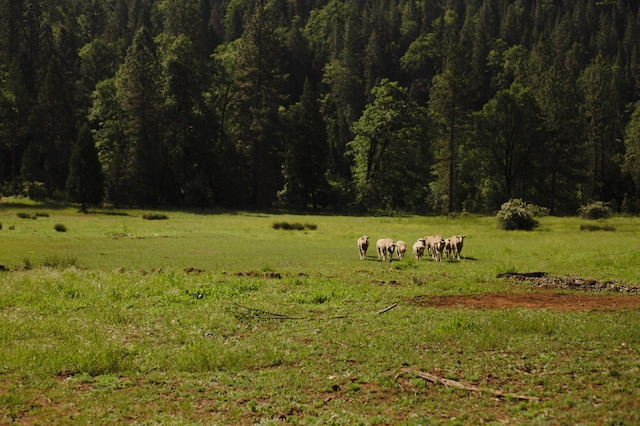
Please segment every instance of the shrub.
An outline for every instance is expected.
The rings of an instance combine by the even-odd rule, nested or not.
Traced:
[[[15,214],[20,218],[23,219],[36,219],[37,217],[37,215],[24,212],[19,212]]]
[[[55,225],[54,228],[57,232],[66,232],[67,230],[66,226],[63,224],[59,224],[59,223]]]
[[[163,214],[145,214],[144,216],[143,214],[143,219],[148,220],[166,220],[170,218],[167,215]]]
[[[579,227],[581,231],[615,231],[615,227],[608,225],[603,226],[588,224],[583,224]]]
[[[582,218],[587,219],[593,219],[591,220],[609,218],[613,213],[612,209],[605,203],[601,201],[596,201],[586,205],[582,206],[578,209],[578,213]]]
[[[304,224],[298,223],[280,222],[276,222],[271,226],[275,229],[292,230],[317,230],[317,225],[308,223]]]
[[[502,205],[501,209],[497,214],[498,224],[501,229],[508,230],[532,230],[539,226],[539,222],[533,217],[539,212],[545,211],[538,206],[529,204],[520,199],[512,199]]]

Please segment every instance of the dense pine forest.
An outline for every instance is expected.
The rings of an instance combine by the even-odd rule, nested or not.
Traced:
[[[119,206],[285,207],[342,210],[415,212],[421,214],[467,212],[491,213],[511,197],[549,208],[551,214],[574,214],[581,205],[603,200],[617,211],[637,212],[640,205],[640,17],[634,0],[0,0],[0,188],[3,194],[81,203],[83,207],[103,203]]]

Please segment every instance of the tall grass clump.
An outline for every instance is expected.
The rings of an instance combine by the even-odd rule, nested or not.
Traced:
[[[68,256],[65,258],[60,258],[56,255],[48,255],[45,259],[42,266],[53,268],[65,269],[70,268],[76,266],[77,258],[72,256]]]
[[[611,217],[614,211],[605,203],[601,201],[596,201],[586,205],[582,206],[579,208],[577,213],[579,214],[581,218],[586,219],[594,220],[599,219],[605,219]]]
[[[527,203],[521,199],[512,199],[502,205],[500,210],[497,214],[498,224],[499,228],[506,230],[525,230],[529,231],[538,227],[539,223],[533,216],[542,216],[546,210],[538,206]]]

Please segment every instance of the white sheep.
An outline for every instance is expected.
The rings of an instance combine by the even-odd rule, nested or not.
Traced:
[[[461,258],[461,251],[463,247],[463,243],[464,239],[467,236],[463,235],[457,235],[450,238],[451,242],[451,249],[453,256],[458,260],[462,259]]]
[[[403,260],[406,252],[406,244],[403,240],[399,240],[394,244],[396,245],[396,249],[395,249],[397,256],[399,260]]]
[[[388,259],[390,263],[395,249],[395,245],[392,239],[388,238],[383,238],[378,240],[376,245],[378,254],[378,258],[383,261]]]
[[[421,260],[423,256],[425,248],[426,248],[426,240],[423,238],[419,238],[413,245],[413,252],[415,256],[416,260]]]
[[[361,237],[357,240],[357,242],[360,259],[365,260],[369,244],[369,240],[370,236],[365,235]]]
[[[441,262],[442,258],[442,253],[444,250],[445,242],[441,235],[437,235],[435,236],[429,236],[425,237],[426,241],[427,250],[434,260]]]

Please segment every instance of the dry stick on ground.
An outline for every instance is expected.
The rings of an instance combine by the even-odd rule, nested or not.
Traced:
[[[414,374],[428,381],[435,383],[440,383],[446,386],[471,391],[488,393],[500,397],[507,397],[515,399],[534,401],[540,401],[539,397],[508,393],[497,390],[488,389],[473,385],[466,385],[457,381],[440,377],[417,370],[404,368],[405,369],[401,369],[401,373],[407,373]]]
[[[339,315],[328,317],[323,318],[303,317],[295,317],[271,312],[260,309],[244,306],[234,302],[232,303],[237,307],[243,309],[249,312],[253,312],[257,316],[264,319],[289,320],[302,320],[309,319],[307,320],[320,319],[337,319],[350,317],[351,315],[347,314],[343,315]],[[383,314],[387,312],[396,307],[399,304],[396,302],[384,309],[375,313],[377,315]]]
[[[396,303],[394,303],[388,307],[382,310],[377,312],[378,315],[382,314],[394,308],[398,305],[397,301]]]
[[[254,313],[262,318],[269,319],[277,319],[286,320],[284,319],[293,320],[301,320],[307,318],[299,317],[294,317],[271,312],[241,305],[235,302],[233,302],[235,306]]]

